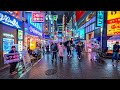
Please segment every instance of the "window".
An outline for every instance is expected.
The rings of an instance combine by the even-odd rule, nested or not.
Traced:
[[[88,25],[87,30],[88,28],[88,32],[90,32],[90,29]]]
[[[92,25],[92,30],[94,30],[95,24],[94,22]]]

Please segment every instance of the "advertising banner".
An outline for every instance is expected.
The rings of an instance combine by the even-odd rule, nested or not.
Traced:
[[[107,18],[108,16],[107,21],[107,36],[120,35],[120,11],[108,11],[108,15]]]
[[[20,57],[19,53],[10,53],[8,54],[4,54],[4,64],[8,64],[13,62],[17,62],[20,61]]]
[[[43,23],[45,18],[45,14],[41,11],[33,11],[32,14],[32,21],[35,22],[39,22]]]
[[[22,51],[23,61],[26,69],[32,65],[30,57],[27,50],[24,50]]]

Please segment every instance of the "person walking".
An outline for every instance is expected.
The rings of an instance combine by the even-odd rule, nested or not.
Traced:
[[[16,69],[16,66],[18,62],[14,62],[10,63],[10,73],[11,75],[15,75],[17,73],[15,69]],[[19,51],[16,51],[16,47],[15,46],[12,46],[11,50],[12,49],[9,53],[15,53]]]
[[[78,42],[76,49],[79,61],[81,58],[82,46],[80,42]]]
[[[113,63],[115,58],[116,59],[118,63],[119,61],[118,62],[119,56],[119,51],[120,47],[119,42],[116,42],[113,46],[113,52],[112,61]]]
[[[71,56],[71,45],[70,40],[67,45],[67,50],[68,56],[72,57]]]
[[[53,42],[52,47],[51,45],[52,53],[52,62],[54,59],[54,57],[57,61],[57,55],[58,49],[57,44]]]
[[[64,50],[64,46],[61,41],[58,48],[59,49],[58,54],[61,62],[62,60],[63,62]]]

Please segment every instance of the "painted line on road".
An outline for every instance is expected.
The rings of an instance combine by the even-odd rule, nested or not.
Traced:
[[[20,76],[18,79],[20,79],[28,72],[33,68],[31,67],[33,67],[40,62],[43,58],[39,60],[35,63],[22,74]]]

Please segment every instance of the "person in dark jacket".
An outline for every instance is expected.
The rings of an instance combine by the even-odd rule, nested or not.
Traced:
[[[78,59],[82,59],[81,58],[82,47],[80,41],[76,47],[77,55],[78,55]]]
[[[116,59],[118,63],[119,55],[119,51],[120,47],[119,42],[115,42],[117,43],[113,45],[113,52],[112,61],[113,63],[114,59]]]
[[[10,74],[12,75],[14,75],[18,72],[15,71],[16,67],[16,66],[18,62],[14,62],[10,63]],[[12,50],[8,53],[15,53],[19,51],[16,51],[16,47],[14,46],[12,46]]]
[[[72,57],[71,56],[71,45],[70,40],[67,45],[67,50],[68,56]]]
[[[52,46],[51,44],[52,57],[52,62],[54,59],[54,57],[57,61],[57,56],[58,48],[57,44],[53,42]]]

